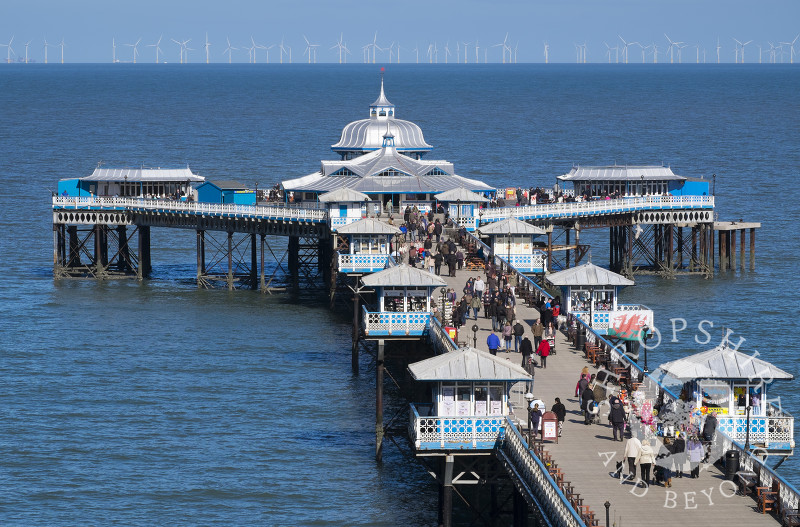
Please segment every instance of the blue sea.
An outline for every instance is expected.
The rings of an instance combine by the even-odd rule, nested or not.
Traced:
[[[307,291],[269,296],[250,291],[198,290],[195,284],[194,234],[190,232],[153,232],[153,279],[143,281],[53,280],[50,194],[59,179],[89,175],[96,166],[189,166],[199,175],[266,186],[316,171],[345,124],[365,117],[379,90],[379,68],[372,65],[50,65],[0,65],[0,204],[0,353],[0,523],[22,525],[82,524],[325,525],[435,525],[437,488],[422,467],[387,442],[382,465],[374,461],[374,363],[369,354],[362,355],[360,376],[351,374],[349,313],[330,313],[324,293]],[[719,220],[759,221],[756,271],[718,273],[712,281],[688,275],[671,280],[639,275],[622,299],[653,307],[664,341],[648,357],[652,365],[713,347],[726,327],[747,340],[740,346],[800,376],[797,315],[800,303],[797,287],[800,154],[800,67],[783,65],[387,65],[386,94],[400,118],[417,122],[434,150],[428,157],[453,161],[458,174],[499,186],[550,186],[574,164],[666,164],[683,177],[715,177]],[[800,414],[797,380],[773,386],[788,410]],[[406,408],[402,395],[387,382],[387,419]],[[714,342],[699,345],[694,338],[700,320],[712,321]],[[779,471],[800,488],[800,463],[792,458]],[[607,236],[590,236],[595,263],[603,263]],[[688,328],[672,341],[670,318],[685,317]]]

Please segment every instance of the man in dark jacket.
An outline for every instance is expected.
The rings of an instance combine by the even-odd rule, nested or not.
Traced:
[[[525,368],[528,363],[528,359],[532,356],[533,352],[532,342],[526,337],[520,342],[519,349],[522,355],[522,367]]]
[[[442,230],[443,232],[443,227],[438,217],[435,221],[434,229],[434,233],[436,237],[436,242],[439,243],[441,238]]]
[[[557,416],[558,420],[558,433],[559,437],[562,435],[563,425],[566,415],[566,410],[565,406],[561,403],[560,398],[556,397],[555,402],[551,409],[552,412]]]
[[[513,334],[515,338],[515,352],[519,352],[519,348],[522,340],[522,336],[524,333],[524,327],[518,320],[513,327]]]
[[[592,389],[588,387],[582,392],[581,397],[581,409],[584,413],[585,425],[589,425],[591,418],[591,406],[594,402],[594,395]]]
[[[437,253],[434,257],[434,263],[435,273],[437,276],[440,275],[441,269],[442,264],[444,259],[441,253]]]
[[[624,409],[620,399],[614,396],[612,396],[609,401],[611,407],[609,417],[613,430],[613,437],[615,441],[623,441],[624,433],[624,424],[626,420],[626,417]],[[619,431],[619,438],[617,438],[617,434]]]

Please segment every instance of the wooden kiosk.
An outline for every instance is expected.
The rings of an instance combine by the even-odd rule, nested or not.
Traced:
[[[534,238],[546,234],[545,230],[510,216],[505,219],[479,227],[480,234],[489,236],[491,240],[490,245],[494,253],[504,259],[519,271],[525,273],[543,273],[547,271],[547,254],[544,250],[535,249]]]

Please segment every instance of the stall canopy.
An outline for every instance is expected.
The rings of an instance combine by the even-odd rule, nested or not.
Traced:
[[[521,367],[504,358],[494,356],[487,352],[471,347],[465,347],[446,353],[409,365],[409,370],[413,378],[418,381],[530,381],[530,375]]]
[[[370,201],[368,195],[349,188],[340,188],[320,195],[318,199],[321,202],[341,203],[346,202],[357,202]]]
[[[794,378],[791,374],[753,355],[735,350],[727,346],[727,344],[723,344],[712,349],[680,359],[662,364],[659,368],[662,372],[680,380],[697,379],[761,379],[767,382],[774,380],[790,380]]]
[[[479,232],[485,235],[542,235],[547,234],[545,230],[513,217],[511,217],[480,227]]]
[[[582,265],[564,270],[547,276],[547,280],[552,284],[556,286],[626,286],[633,285],[634,281],[628,279],[623,276],[590,263]]]
[[[446,281],[438,276],[427,271],[413,267],[411,267],[406,264],[402,264],[397,266],[386,269],[382,271],[365,276],[361,279],[364,285],[370,287],[437,287],[446,285]]]
[[[395,235],[401,232],[399,228],[371,218],[365,218],[338,228],[337,231],[340,234],[378,234]]]
[[[475,203],[486,202],[490,201],[486,197],[462,187],[453,189],[435,195],[434,198],[439,201],[444,202],[455,202],[460,201],[464,203]]]

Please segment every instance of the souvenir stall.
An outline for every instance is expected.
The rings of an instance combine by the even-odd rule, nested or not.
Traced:
[[[445,280],[427,271],[402,264],[365,276],[361,280],[364,286],[375,288],[377,296],[377,311],[370,311],[364,305],[364,331],[367,336],[405,335],[424,335],[430,326],[431,309],[431,300],[436,290],[446,284]]]
[[[619,304],[617,300],[620,290],[635,283],[623,276],[592,264],[588,263],[548,275],[547,281],[561,289],[566,312],[584,321],[599,334],[634,341],[646,336],[642,334],[643,328],[653,328],[653,311],[642,305]]]
[[[734,440],[743,443],[747,440],[748,427],[750,445],[771,452],[784,454],[793,449],[793,418],[779,406],[775,406],[768,397],[768,390],[775,380],[793,380],[792,375],[762,359],[755,354],[732,349],[726,343],[704,352],[663,364],[659,368],[661,373],[682,382],[682,395],[692,409],[692,418],[698,425],[708,415],[715,412],[719,423],[718,429]]]
[[[340,245],[338,257],[339,272],[359,274],[376,272],[386,268],[390,257],[390,250],[395,236],[401,233],[399,228],[371,218],[365,218],[342,226],[337,229]],[[342,239],[346,242],[347,249],[343,249]]]
[[[444,206],[444,209],[449,213],[449,217],[459,226],[464,225],[467,231],[474,231],[478,226],[477,224],[478,212],[483,205],[489,202],[487,198],[480,194],[468,190],[462,187],[445,191],[434,196],[437,201]]]
[[[489,244],[494,254],[498,255],[509,263],[518,271],[522,273],[542,273],[547,271],[546,266],[547,259],[545,251],[535,248],[534,239],[538,236],[546,234],[545,230],[512,217],[481,226],[478,230],[481,235],[489,236],[491,240]]]
[[[411,439],[418,450],[463,449],[492,449],[502,437],[505,421],[513,412],[507,396],[515,382],[529,382],[530,376],[523,368],[510,361],[471,347],[465,347],[409,365],[409,371],[414,381],[430,383],[431,402],[412,405]],[[516,410],[525,411],[524,407]]]

